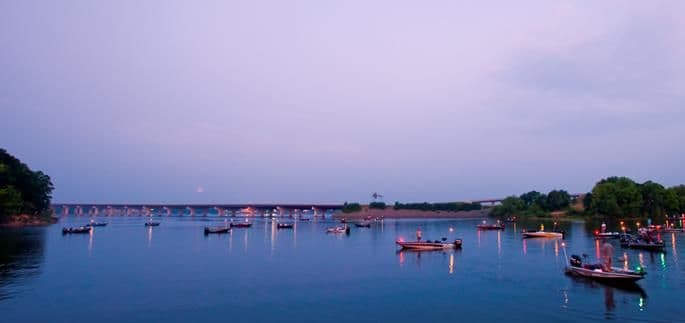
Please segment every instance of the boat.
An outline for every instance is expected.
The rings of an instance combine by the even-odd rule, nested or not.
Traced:
[[[685,232],[685,228],[680,228],[670,227],[668,228],[664,228],[663,231],[666,232],[670,233],[673,232]]]
[[[506,228],[505,227],[504,223],[499,223],[499,220],[497,224],[487,224],[484,220],[483,223],[476,226],[478,230],[484,230],[482,231],[489,230],[503,230]]]
[[[145,226],[148,227],[152,227],[161,225],[160,224],[160,222],[147,221],[149,222],[145,222]]]
[[[371,227],[371,223],[367,221],[362,221],[364,222],[355,223],[356,228],[357,227],[364,228],[369,228]]]
[[[522,234],[524,238],[561,238],[565,237],[563,232],[549,231],[523,231]]]
[[[205,235],[212,234],[218,234],[231,233],[231,228],[229,227],[205,227],[204,229],[204,233]]]
[[[556,230],[550,231],[545,231],[544,226],[545,225],[540,225],[540,229],[536,231],[530,230],[525,230],[525,228],[522,232],[523,238],[564,238],[564,233],[565,232]],[[556,227],[556,221],[554,225],[555,229]]]
[[[79,234],[90,233],[92,229],[91,227],[82,226],[80,227],[65,227],[62,229],[62,233],[65,234]]]
[[[570,275],[579,276],[603,282],[614,283],[633,283],[638,280],[643,279],[646,273],[640,266],[636,271],[615,267],[611,267],[611,271],[603,271],[601,264],[583,264],[580,256],[572,255],[569,261],[569,266],[566,267],[565,272]]]
[[[85,225],[83,226],[88,227],[100,227],[107,226],[108,223],[104,222],[92,222]]]
[[[252,223],[232,223],[231,222],[230,227],[241,228],[248,228],[252,226]]]
[[[509,222],[512,223],[517,221],[517,220],[516,216],[512,216],[514,217],[507,217],[505,220],[505,222]]]
[[[300,218],[297,220],[302,221],[311,221],[311,219],[309,218]]]
[[[462,249],[462,239],[456,239],[452,242],[446,242],[447,238],[443,238],[441,241],[437,240],[433,241],[429,240],[425,241],[414,241],[410,242],[399,240],[395,243],[403,249],[420,250],[432,250],[455,249]]]
[[[290,229],[294,228],[294,224],[292,223],[278,223],[277,226],[278,229]]]
[[[331,227],[327,228],[326,232],[329,233],[342,233],[349,234],[350,232],[350,226],[349,228],[346,224],[345,226],[337,227]]]
[[[663,251],[665,247],[664,241],[660,240],[653,242],[649,242],[641,240],[631,240],[627,241],[622,241],[621,244],[622,247],[632,249],[636,249],[650,251]]]
[[[616,239],[620,238],[621,234],[620,232],[603,232],[595,231],[594,234],[595,238],[600,239]]]

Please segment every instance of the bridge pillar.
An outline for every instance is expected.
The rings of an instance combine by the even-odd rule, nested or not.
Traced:
[[[195,209],[188,206],[185,208],[189,211],[189,215],[191,216],[195,216]]]
[[[162,209],[166,215],[166,216],[170,216],[171,214],[171,209],[169,207],[163,206]]]

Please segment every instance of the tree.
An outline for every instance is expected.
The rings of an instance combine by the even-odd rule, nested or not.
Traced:
[[[568,192],[564,190],[552,190],[547,196],[547,206],[549,211],[555,211],[563,209],[569,206],[571,201],[570,196]]]
[[[22,213],[37,215],[50,207],[51,194],[53,189],[53,185],[49,176],[40,171],[33,172],[27,165],[8,153],[4,149],[0,149],[0,217]]]
[[[634,181],[626,177],[609,177],[598,182],[592,190],[592,199],[591,210],[598,214],[608,216],[636,216],[640,213],[643,203],[642,195],[638,186]]]
[[[501,204],[496,206],[492,209],[491,214],[495,216],[505,216],[518,214],[526,209],[526,205],[522,199],[515,196],[511,196],[504,199]]]
[[[671,196],[675,196],[677,201],[676,209],[672,212],[679,213],[685,213],[685,185],[679,185],[669,188],[668,191],[671,192]]]

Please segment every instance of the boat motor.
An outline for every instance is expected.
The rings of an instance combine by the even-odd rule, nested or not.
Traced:
[[[576,255],[572,255],[570,261],[569,261],[571,266],[574,267],[581,267],[582,265],[582,261],[580,256]]]

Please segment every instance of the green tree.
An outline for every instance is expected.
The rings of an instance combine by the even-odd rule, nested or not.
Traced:
[[[515,215],[520,213],[526,209],[526,205],[522,199],[515,196],[511,196],[504,199],[501,204],[496,206],[492,209],[491,214],[495,216],[504,216]]]
[[[598,182],[592,190],[592,199],[591,210],[598,214],[608,216],[635,216],[639,215],[643,202],[642,195],[638,186],[634,181],[626,177],[609,177]]]
[[[6,216],[21,213],[32,214],[36,215],[49,209],[53,185],[49,176],[40,171],[33,172],[27,165],[8,153],[4,149],[0,149],[0,216]]]
[[[571,198],[568,192],[564,190],[553,190],[547,194],[547,206],[549,211],[555,211],[560,210],[566,208],[570,205]]]
[[[676,209],[671,212],[678,213],[685,213],[685,185],[679,185],[669,188],[668,190],[670,195],[671,193],[671,199],[674,195],[676,198]]]

